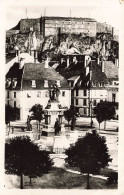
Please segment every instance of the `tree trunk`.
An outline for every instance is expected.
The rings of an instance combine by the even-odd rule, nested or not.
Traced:
[[[23,174],[21,172],[20,181],[20,189],[23,189]]]
[[[90,189],[89,182],[89,173],[87,173],[87,189]]]
[[[30,177],[30,183],[29,181],[30,185],[32,185],[32,181],[30,176],[29,179]]]
[[[40,120],[39,122],[39,134],[40,132]]]
[[[10,132],[10,120],[9,122],[9,134]]]
[[[37,133],[38,131],[38,120],[37,122]]]
[[[104,122],[104,131],[106,128],[106,119]]]
[[[69,120],[68,122],[68,132],[69,130]]]
[[[99,124],[99,133],[100,131],[100,122]]]

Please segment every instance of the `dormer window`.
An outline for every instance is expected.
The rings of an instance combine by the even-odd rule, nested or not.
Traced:
[[[58,87],[60,87],[60,80],[57,80],[56,82]]]
[[[71,87],[73,87],[74,83],[72,80],[70,83]]]
[[[6,83],[7,83],[7,87],[9,87],[11,83],[11,78],[7,78]]]
[[[113,81],[113,83],[111,84],[115,85],[119,85],[119,81]]]
[[[17,78],[13,78],[13,88],[15,88],[17,84]]]
[[[36,81],[34,80],[32,80],[32,87],[35,88],[36,88]]]
[[[95,87],[96,87],[96,83],[94,82],[92,82],[92,86]]]
[[[48,80],[44,80],[44,87],[48,88]]]
[[[41,92],[39,90],[37,93],[37,97],[41,98],[39,97],[41,97]]]

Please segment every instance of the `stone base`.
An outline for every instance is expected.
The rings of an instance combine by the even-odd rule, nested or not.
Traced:
[[[52,136],[52,137],[55,136],[55,130],[53,125],[49,125],[43,124],[42,135],[43,136],[49,136],[47,137]],[[61,130],[60,134],[63,135],[65,135],[65,129],[64,124],[61,124]]]
[[[78,131],[74,130],[75,131],[71,131],[69,132],[70,136],[69,141],[70,139],[70,144],[71,144],[75,143],[78,139]]]
[[[54,136],[53,151],[53,152],[57,153],[61,153],[65,151],[65,149],[69,148],[70,144],[69,141],[66,136]]]

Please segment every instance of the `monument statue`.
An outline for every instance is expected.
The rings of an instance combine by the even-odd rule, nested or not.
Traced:
[[[60,91],[55,81],[55,84],[51,85],[51,87],[49,91],[49,96],[51,101],[57,101],[58,103],[58,99],[59,97]]]
[[[28,114],[27,121],[27,131],[31,131],[32,129],[32,125],[30,123],[30,118]]]
[[[55,131],[55,135],[59,135],[59,134],[61,130],[61,125],[57,117],[54,127]]]

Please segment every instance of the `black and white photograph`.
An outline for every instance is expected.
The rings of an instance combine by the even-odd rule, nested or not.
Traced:
[[[94,5],[88,0],[86,4],[66,4],[61,5],[57,4],[43,4],[7,4],[5,11],[5,65],[3,64],[5,71],[5,81],[4,85],[5,97],[5,119],[4,142],[5,151],[4,158],[4,189],[9,190],[21,190],[26,189],[30,190],[34,189],[81,190],[81,194],[85,190],[112,190],[116,192],[119,188],[118,184],[119,160],[118,156],[120,135],[119,89],[120,47],[120,7],[123,1],[112,0],[110,4],[106,4],[101,1],[96,1]]]

